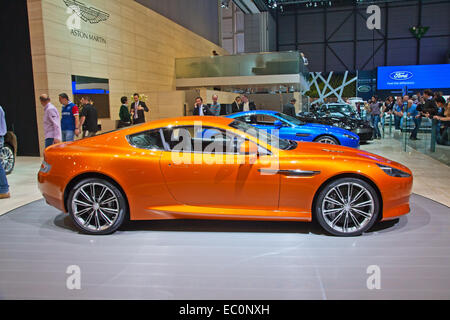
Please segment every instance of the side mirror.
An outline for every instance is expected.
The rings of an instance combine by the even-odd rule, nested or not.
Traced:
[[[258,153],[258,146],[254,143],[248,140],[245,140],[245,141],[241,143],[239,152],[240,154],[249,155],[257,155]]]

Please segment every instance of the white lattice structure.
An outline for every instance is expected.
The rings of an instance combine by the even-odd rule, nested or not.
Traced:
[[[350,84],[356,81],[357,77],[347,80],[348,75],[348,71],[346,71],[343,78],[342,82],[337,88],[333,88],[330,83],[330,81],[332,78],[333,72],[329,72],[327,79],[322,76],[322,72],[311,72],[310,74],[311,78],[308,82],[308,87],[314,85],[319,95],[319,99],[314,101],[318,103],[324,102],[324,99],[334,94],[337,97],[338,101],[343,103],[342,94],[345,87]],[[321,90],[319,85],[320,81],[324,83],[323,89]],[[301,93],[303,95],[308,91],[303,90]]]

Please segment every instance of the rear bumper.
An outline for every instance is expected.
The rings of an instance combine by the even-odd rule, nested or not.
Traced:
[[[44,198],[48,204],[66,213],[66,210],[64,204],[64,190],[61,190],[56,181],[53,181],[54,178],[45,173],[39,172],[38,175],[38,187]]]

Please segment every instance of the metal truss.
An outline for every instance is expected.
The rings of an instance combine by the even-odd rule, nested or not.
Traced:
[[[422,24],[423,12],[430,5],[448,3],[449,0],[413,0],[407,1],[379,0],[365,1],[359,1],[351,7],[338,8],[325,6],[312,11],[307,8],[301,7],[290,10],[286,10],[282,13],[276,10],[277,38],[277,51],[283,46],[292,46],[297,50],[301,50],[302,45],[323,45],[321,68],[319,70],[327,73],[327,61],[330,56],[334,56],[344,69],[355,72],[358,70],[374,69],[374,65],[370,66],[370,62],[374,63],[375,57],[380,52],[384,52],[380,56],[383,60],[382,65],[389,65],[388,43],[398,40],[409,40],[417,42],[416,50],[415,54],[416,58],[416,64],[421,64],[421,57],[424,53],[421,50],[421,43],[423,39],[442,38],[446,42],[450,33],[444,32],[439,34],[425,35],[421,39],[417,39],[412,35],[396,37],[388,34],[391,9],[407,7],[415,7],[419,26]],[[358,18],[367,19],[364,8],[369,3],[379,3],[384,15],[384,22],[383,31],[376,29],[372,30],[372,37],[368,36],[363,38],[358,38],[357,34],[358,22]],[[323,19],[323,34],[315,41],[300,41],[298,27],[303,15],[311,15],[309,14],[322,15]],[[292,16],[294,19],[294,26],[295,35],[291,42],[280,42],[279,25],[281,16]],[[367,60],[359,62],[357,60],[358,55],[357,44],[372,42],[372,51]],[[351,21],[353,32],[353,36],[343,40],[338,40],[334,37],[348,21]],[[339,54],[333,44],[353,44],[353,59]],[[330,30],[326,27],[330,13],[340,13],[343,18],[339,25]],[[282,1],[277,0],[280,4],[294,1],[290,0]],[[298,0],[294,2],[300,3],[307,0]]]
[[[318,103],[325,102],[324,99],[332,95],[336,96],[339,102],[344,103],[342,96],[343,91],[346,86],[356,81],[358,76],[356,76],[347,81],[349,71],[345,71],[344,76],[341,83],[337,88],[333,88],[330,83],[332,78],[333,72],[329,72],[327,79],[322,76],[322,72],[311,72],[310,74],[311,78],[308,81],[308,87],[314,85],[319,95],[319,99],[314,102]],[[325,84],[321,91],[319,84],[321,80]],[[305,89],[300,92],[303,96],[308,90]]]

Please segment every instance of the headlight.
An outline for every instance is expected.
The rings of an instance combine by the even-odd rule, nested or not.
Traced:
[[[353,135],[344,134],[343,136],[352,140],[358,140],[358,137],[352,136]]]
[[[377,162],[377,166],[379,166],[384,172],[390,176],[395,177],[408,177],[412,176],[408,173],[385,165],[379,164]]]
[[[44,173],[48,173],[50,171],[51,167],[51,165],[50,165],[45,161],[43,161],[40,168],[40,171]]]

